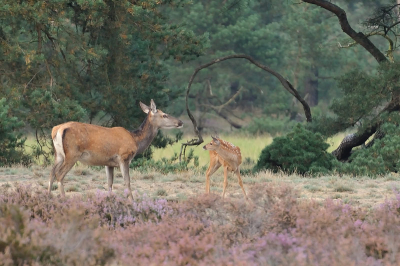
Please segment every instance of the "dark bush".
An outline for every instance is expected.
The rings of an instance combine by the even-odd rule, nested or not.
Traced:
[[[349,159],[349,163],[345,163],[338,166],[338,172],[340,172],[355,175],[363,175],[372,176],[383,175],[392,172],[399,172],[400,168],[400,127],[395,123],[386,123],[379,128],[385,135],[380,139],[375,139],[371,145],[367,144],[368,148],[361,148],[355,150]]]
[[[23,149],[26,138],[23,138],[21,133],[16,132],[23,126],[23,122],[19,121],[16,117],[10,117],[8,111],[9,107],[6,103],[6,99],[3,97],[0,101],[0,166],[9,166],[13,164],[20,163],[26,165],[30,164],[30,160],[29,156],[25,155]]]
[[[300,124],[299,124],[294,127],[293,131],[285,136],[274,138],[273,143],[264,148],[256,165],[253,171],[258,171],[266,169],[270,169],[274,172],[281,171],[288,173],[296,172],[300,174],[304,174],[308,173],[312,174],[319,173],[326,173],[333,169],[335,158],[325,150],[330,146],[325,141],[319,133],[314,133],[306,129]]]

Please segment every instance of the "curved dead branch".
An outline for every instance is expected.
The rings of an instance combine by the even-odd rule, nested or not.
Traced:
[[[195,77],[199,71],[212,65],[229,59],[239,58],[246,59],[251,62],[251,63],[275,76],[280,81],[284,88],[298,100],[303,106],[307,122],[311,122],[312,120],[311,111],[309,106],[306,102],[300,95],[296,89],[292,85],[292,84],[281,75],[268,67],[263,65],[256,61],[250,56],[243,54],[237,55],[231,55],[215,59],[208,63],[202,65],[196,68],[189,81],[186,93],[185,102],[186,100],[186,108],[188,115],[191,120],[193,124],[195,134],[197,135],[198,139],[193,139],[185,143],[182,143],[181,152],[179,157],[181,162],[182,153],[184,154],[187,146],[197,146],[204,142],[201,134],[197,126],[196,120],[190,111],[188,104],[188,100],[191,86]]]
[[[344,32],[355,41],[363,47],[380,63],[387,62],[387,59],[383,53],[370,41],[368,37],[361,32],[356,32],[350,25],[347,18],[346,12],[342,9],[336,5],[330,2],[323,0],[302,0],[304,2],[316,5],[329,11],[336,15],[338,19],[341,26],[343,32]]]

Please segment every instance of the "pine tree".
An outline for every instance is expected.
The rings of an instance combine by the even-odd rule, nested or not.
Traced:
[[[168,69],[162,62],[170,57],[182,62],[196,58],[203,53],[206,41],[205,36],[197,36],[191,31],[170,22],[167,11],[185,5],[188,1],[157,1],[153,0],[137,1],[124,0],[120,1],[103,0],[95,1],[26,1],[0,0],[0,64],[2,71],[2,77],[0,85],[0,97],[6,97],[13,115],[26,122],[37,132],[48,136],[49,129],[54,125],[71,120],[97,123],[108,126],[122,126],[132,129],[138,127],[145,116],[138,106],[139,101],[146,102],[153,98],[158,106],[166,108],[173,103],[181,91],[176,88],[167,88],[165,83],[169,74]]]
[[[268,169],[274,172],[282,171],[288,173],[310,174],[327,173],[334,169],[335,163],[334,157],[326,151],[329,146],[324,140],[323,135],[313,133],[300,124],[297,124],[292,131],[285,136],[274,138],[273,143],[270,145],[264,148],[256,165],[253,171],[258,171]]]
[[[6,103],[6,99],[1,97],[0,102],[0,166],[10,166],[13,164],[20,163],[27,166],[30,162],[30,158],[23,154],[24,143],[26,139],[22,137],[22,133],[18,133],[18,131],[24,124],[23,122],[19,121],[17,117],[13,117],[9,116],[9,107]]]

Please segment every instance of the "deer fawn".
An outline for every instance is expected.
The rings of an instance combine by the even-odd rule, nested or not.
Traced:
[[[239,167],[242,161],[241,155],[240,148],[235,146],[228,142],[218,138],[212,137],[213,140],[208,144],[203,147],[204,150],[209,150],[210,160],[210,164],[207,170],[206,175],[206,193],[210,194],[210,176],[217,171],[220,167],[222,165],[224,169],[224,177],[223,192],[222,197],[224,198],[225,193],[227,185],[227,180],[228,170],[232,172],[236,173],[240,185],[242,189],[244,195],[247,201],[247,196],[243,186],[242,180],[240,174],[240,169]]]
[[[128,196],[132,199],[132,192],[130,184],[129,165],[132,159],[138,154],[142,153],[151,143],[160,128],[180,128],[184,125],[182,121],[163,112],[157,109],[153,100],[151,100],[150,107],[140,102],[140,108],[148,115],[139,128],[134,131],[129,131],[121,127],[108,128],[95,125],[76,122],[69,122],[55,126],[52,130],[52,136],[55,153],[55,163],[50,175],[48,192],[51,193],[52,184],[56,176],[59,183],[59,188],[61,196],[65,196],[63,184],[63,179],[77,161],[90,165],[105,166],[106,174],[108,181],[108,191],[112,191],[114,167],[120,167],[124,180],[124,182],[129,192]]]

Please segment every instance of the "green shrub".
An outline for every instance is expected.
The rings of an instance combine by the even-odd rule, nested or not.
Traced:
[[[318,173],[326,173],[333,169],[335,158],[325,150],[329,147],[320,134],[312,132],[306,129],[300,124],[299,124],[294,127],[293,131],[285,136],[274,138],[272,144],[264,148],[256,165],[254,171],[269,169],[276,172],[281,170],[288,173],[296,172],[300,174],[304,174],[309,173],[313,174]]]
[[[9,166],[16,163],[21,163],[25,165],[30,164],[30,157],[24,154],[23,146],[26,139],[22,138],[22,134],[15,132],[23,126],[23,122],[19,121],[16,117],[10,117],[8,114],[9,107],[6,103],[6,99],[2,98],[0,101],[0,166]]]
[[[193,160],[194,166],[198,168],[199,162],[198,157],[194,156],[193,149],[190,149],[189,153],[184,157],[180,163],[176,152],[170,159],[164,158],[160,160],[156,161],[152,159],[147,159],[143,157],[133,160],[130,165],[131,168],[135,168],[135,170],[146,173],[149,169],[154,170],[163,174],[180,172],[188,170],[189,163]]]
[[[372,146],[355,150],[349,159],[349,163],[344,163],[338,167],[338,172],[340,172],[355,175],[363,175],[372,176],[383,175],[392,172],[398,172],[400,169],[400,129],[396,123],[386,123],[380,127],[385,134],[383,138],[375,140]]]

